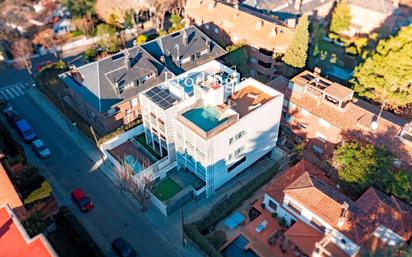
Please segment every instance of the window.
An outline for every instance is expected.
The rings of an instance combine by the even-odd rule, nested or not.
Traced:
[[[320,147],[314,144],[312,145],[312,149],[315,153],[320,154],[322,155],[323,153],[323,149]]]
[[[320,133],[321,132],[316,132],[315,137],[319,140],[323,142],[327,141],[326,140],[326,136]]]
[[[250,57],[250,63],[255,64],[257,63],[257,59],[254,57]]]
[[[237,161],[228,168],[228,172],[232,171],[234,169],[244,162],[246,161],[246,156],[243,157]]]
[[[203,158],[205,157],[205,154],[198,149],[196,149],[196,151],[197,155]]]
[[[218,27],[214,27],[214,32],[215,34],[219,34],[219,28]]]
[[[289,105],[289,101],[287,99],[283,99],[283,106],[288,107]]]
[[[210,25],[209,24],[205,24],[205,29],[209,30],[210,29]]]
[[[116,112],[116,108],[112,108],[107,111],[107,115],[110,116],[114,115]]]
[[[290,102],[289,101],[289,105],[287,106],[289,106],[289,110],[293,110],[292,111],[296,109],[296,105],[294,103]]]
[[[233,158],[233,153],[229,154],[228,160],[232,160]]]
[[[164,121],[159,118],[158,120],[159,124],[164,125]]]
[[[277,207],[277,204],[271,200],[269,200],[269,204],[268,204],[271,209],[275,211],[276,211]]]
[[[229,145],[230,145],[234,142],[234,138],[232,136],[229,140]]]
[[[300,123],[299,122],[298,127],[302,129],[306,129],[306,125],[302,123]]]
[[[316,227],[318,229],[323,232],[325,231],[325,226],[322,225],[319,221],[314,218],[311,218],[313,219],[309,222]]]
[[[293,122],[293,120],[292,116],[286,113],[285,116],[286,121],[289,123]]]
[[[291,209],[295,212],[299,214],[301,213],[301,208],[300,208],[292,203],[290,202],[289,201],[288,206],[290,209]]]
[[[132,107],[136,107],[138,102],[138,99],[136,98],[134,98],[130,100],[130,104]]]
[[[265,68],[271,68],[272,63],[271,65],[271,63],[267,63],[260,60],[258,62],[259,65]]]
[[[234,155],[234,156],[238,156],[244,151],[245,147],[243,146],[239,147],[239,148],[235,150]]]
[[[303,114],[306,118],[309,114],[309,111],[305,110],[307,109],[302,108],[301,110],[302,116]]]
[[[330,126],[331,124],[324,120],[320,118],[319,119],[319,124],[326,128],[330,128]]]
[[[235,140],[239,140],[241,138],[246,134],[246,131],[244,130],[240,132],[235,135]]]

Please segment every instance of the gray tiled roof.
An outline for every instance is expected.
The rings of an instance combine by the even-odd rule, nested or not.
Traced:
[[[77,81],[67,72],[59,76],[65,84],[81,96],[92,106],[99,112],[105,112],[118,103],[136,96],[141,92],[164,81],[167,72],[171,72],[176,75],[226,54],[225,50],[219,46],[193,25],[183,30],[153,40],[141,46],[136,46],[123,51],[98,61],[81,66],[77,68],[81,75],[83,81]],[[122,86],[137,80],[152,73],[158,74],[149,79],[143,84],[119,91],[117,86]],[[210,52],[201,56],[195,60],[192,60],[180,66],[175,62],[178,52],[181,60],[207,49],[209,46]],[[162,59],[161,56],[164,56],[164,63],[161,63]],[[185,32],[187,36],[187,42],[184,36]]]
[[[142,47],[146,50],[160,62],[163,55],[164,58],[164,65],[171,71],[177,75],[223,55],[227,52],[219,46],[212,40],[197,28],[194,25],[176,32],[156,39],[142,45]],[[208,49],[209,49],[208,54],[203,55],[196,59],[183,64],[181,66],[175,61],[179,58],[182,60],[189,57]]]
[[[368,9],[381,13],[385,13],[384,14],[393,12],[395,9],[395,7],[392,1],[388,0],[351,0],[348,2],[352,5],[353,5]]]

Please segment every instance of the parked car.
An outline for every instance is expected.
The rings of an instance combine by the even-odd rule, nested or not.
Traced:
[[[93,207],[94,206],[93,203],[90,198],[85,195],[85,193],[80,189],[78,188],[74,190],[71,193],[72,200],[76,203],[83,212],[87,212],[91,210]]]
[[[24,141],[29,142],[30,142],[36,139],[37,137],[36,133],[34,131],[25,119],[21,119],[16,122],[16,129],[18,134],[22,137]]]
[[[47,147],[43,142],[42,140],[38,139],[34,140],[33,140],[31,144],[33,149],[40,157],[44,159],[50,156],[51,152],[50,151]]]
[[[111,244],[113,249],[118,256],[121,257],[136,257],[137,255],[135,251],[130,245],[124,238],[118,237],[120,238],[115,239]]]
[[[7,111],[4,115],[6,119],[12,127],[16,127],[16,125],[17,121],[18,121],[22,119],[20,115],[19,115],[13,110],[9,110],[11,111]]]
[[[5,114],[5,113],[13,110],[13,109],[7,100],[1,99],[0,100],[0,107],[1,113]]]

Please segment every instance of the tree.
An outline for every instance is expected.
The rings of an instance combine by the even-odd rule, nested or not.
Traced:
[[[385,189],[384,191],[389,194],[394,195],[399,198],[402,199],[409,201],[411,200],[411,190],[412,192],[411,178],[408,172],[406,171],[401,171],[397,172],[391,173],[390,180],[385,183]]]
[[[49,28],[42,31],[41,31],[35,35],[32,41],[33,44],[40,45],[44,48],[48,50],[52,50],[52,52],[57,58],[58,56],[58,52],[56,48],[56,46],[64,42],[63,38],[59,37],[56,36],[51,28]]]
[[[308,47],[309,39],[309,33],[308,28],[309,24],[307,15],[303,15],[299,20],[298,24],[294,33],[291,41],[285,54],[282,59],[287,64],[296,68],[303,68],[306,63]]]
[[[61,0],[61,2],[64,6],[68,8],[68,9],[74,17],[81,17],[89,13],[93,15],[95,14],[95,4],[96,0]]]
[[[371,186],[376,186],[381,190],[386,182],[390,180],[388,172],[393,162],[393,155],[385,149],[381,148],[377,148],[370,144],[362,145],[359,142],[353,141],[351,142],[345,142],[335,150],[333,157],[333,165],[337,168],[340,181],[343,182],[343,186],[357,194],[361,193]]]
[[[81,17],[77,17],[73,18],[72,23],[76,30],[77,30],[81,31],[84,35],[89,36],[90,36],[94,35],[95,29],[95,21],[89,12],[86,15]]]
[[[46,228],[46,224],[43,219],[43,215],[41,212],[37,211],[36,211],[32,213],[31,213],[28,218],[22,221],[22,224],[31,238],[43,232]]]
[[[13,63],[16,68],[26,68],[30,75],[31,77],[32,75],[32,66],[31,57],[33,53],[33,48],[32,44],[29,39],[24,38],[20,38],[18,39],[12,43],[11,53],[12,53],[14,59],[14,63]]]
[[[334,9],[334,10],[332,14],[330,26],[330,31],[339,34],[343,32],[348,29],[349,29],[352,17],[350,11],[347,1],[339,1]]]
[[[116,29],[114,27],[107,24],[100,24],[97,26],[97,30],[96,34],[99,38],[98,45],[103,48],[108,52],[113,53],[117,51],[118,49],[118,42],[116,33]]]
[[[143,34],[140,34],[136,39],[136,44],[139,45],[143,44],[143,43],[147,42],[148,38],[147,35]]]
[[[185,25],[184,24],[182,21],[182,17],[178,15],[174,14],[172,14],[169,20],[172,24],[172,25],[167,32],[172,33],[179,30],[183,29]]]
[[[384,102],[392,108],[404,107],[412,102],[412,48],[412,24],[407,27],[402,28],[397,35],[386,40],[380,40],[374,53],[367,57],[363,63],[359,64],[354,73],[354,90],[364,97],[380,102]]]

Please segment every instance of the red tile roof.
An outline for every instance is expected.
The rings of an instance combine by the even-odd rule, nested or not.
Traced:
[[[1,187],[0,194],[0,206],[6,205],[7,204],[13,209],[16,214],[20,219],[24,218],[27,214],[27,212],[23,205],[23,204],[12,183],[9,178],[7,173],[3,166],[0,163],[0,189]]]
[[[300,176],[306,172],[312,173],[317,175],[321,177],[322,176],[326,177],[325,173],[306,160],[302,160],[295,165],[287,170],[283,173],[279,174],[273,182],[267,185],[264,192],[279,203],[283,203],[284,195],[284,189],[288,186]]]
[[[387,228],[391,230],[402,237],[407,242],[412,236],[412,206],[404,202],[393,196],[389,196],[378,190],[372,187],[371,187],[357,200],[356,204],[365,212],[368,213],[372,220],[377,220],[381,224]]]
[[[284,233],[285,237],[296,246],[303,252],[308,256],[312,255],[314,251],[316,243],[320,241],[323,237],[323,234],[301,221],[298,221]]]
[[[344,234],[353,241],[359,244],[367,240],[370,233],[373,232],[376,227],[374,222],[370,220],[364,212],[354,202],[339,191],[324,179],[318,177],[314,174],[310,174],[305,172],[284,190],[285,195],[293,199],[333,227]],[[344,208],[344,203],[348,204],[348,209],[342,226],[337,225],[340,219]]]
[[[372,131],[369,123],[379,115],[380,108],[360,99],[354,98],[342,109],[336,108],[327,103],[306,94],[302,94],[292,90],[287,87],[287,80],[283,77],[279,77],[269,83],[270,86],[283,93],[286,99],[299,107],[303,108],[318,117],[330,123],[336,127],[342,130],[342,136],[345,138],[355,138],[375,145],[379,147],[385,146],[394,153],[407,165],[412,166],[412,145],[408,145],[402,142],[398,136],[402,128],[407,122],[407,121],[389,112],[383,111],[378,122],[379,126],[376,132]],[[308,80],[315,76],[311,71],[304,71],[290,80],[297,85],[302,87],[311,80]],[[341,85],[323,78],[320,80],[325,81],[333,87],[336,94],[343,95],[347,95],[351,90]],[[335,90],[339,87],[342,92]]]
[[[44,236],[41,234],[31,238],[29,236],[9,206],[6,205],[0,208],[0,257],[57,257],[57,255]]]

